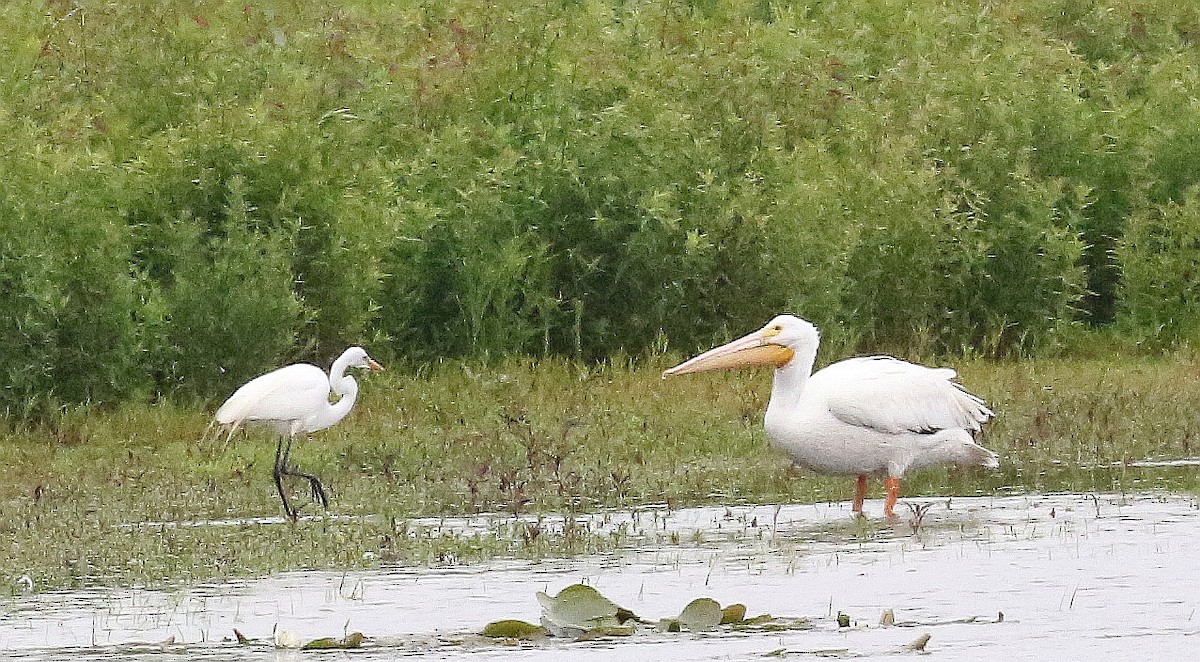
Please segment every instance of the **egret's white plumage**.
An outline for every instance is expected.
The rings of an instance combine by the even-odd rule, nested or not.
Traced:
[[[236,390],[217,411],[209,427],[219,426],[219,430],[228,430],[227,441],[239,427],[247,423],[258,422],[270,425],[280,436],[276,457],[275,481],[287,515],[294,520],[296,515],[283,491],[282,475],[294,475],[309,479],[314,496],[327,506],[327,499],[319,482],[314,476],[298,472],[286,465],[292,437],[331,427],[344,418],[354,406],[358,392],[357,380],[345,373],[348,368],[383,370],[361,347],[350,347],[334,362],[328,375],[319,367],[309,364],[295,364],[286,366],[257,377]],[[340,398],[334,404],[329,401],[331,391]]]
[[[886,356],[845,359],[812,374],[820,335],[811,323],[790,315],[780,315],[758,331],[700,355],[664,372],[665,376],[710,370],[768,364],[776,366],[773,388],[763,424],[773,444],[787,452],[796,463],[822,473],[858,476],[854,510],[860,513],[868,476],[885,476],[888,490],[885,513],[892,516],[902,476],[907,470],[945,463],[998,467],[998,455],[974,443],[973,435],[993,414],[981,400],[953,381],[956,371],[946,368],[929,368]]]

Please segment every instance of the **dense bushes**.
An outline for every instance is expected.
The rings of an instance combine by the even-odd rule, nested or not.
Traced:
[[[1200,343],[1200,193],[1192,189],[1184,201],[1150,209],[1133,216],[1118,250],[1124,278],[1123,285],[1128,330],[1134,337],[1160,346],[1182,341],[1192,343]]]
[[[138,329],[130,315],[138,308],[134,282],[128,276],[129,241],[115,207],[113,193],[102,176],[72,162],[53,164],[38,154],[6,152],[0,176],[0,380],[0,412],[17,416],[40,414],[47,399],[69,402],[109,401],[129,395],[141,382],[136,378],[139,360]],[[9,134],[19,144],[24,137],[15,131]]]
[[[106,402],[161,391],[217,396],[270,365],[295,358],[326,362],[349,343],[362,342],[383,358],[562,354],[593,359],[668,343],[687,350],[745,330],[785,308],[819,323],[831,351],[1031,353],[1052,349],[1064,326],[1117,323],[1128,337],[1158,348],[1196,340],[1195,187],[1200,171],[1198,9],[1163,0],[974,3],[846,1],[815,4],[781,2],[343,3],[339,10],[265,0],[243,3],[190,0],[97,5],[53,1],[0,8],[0,127],[6,138],[0,150],[0,370],[7,381],[0,407],[17,417],[63,403]]]

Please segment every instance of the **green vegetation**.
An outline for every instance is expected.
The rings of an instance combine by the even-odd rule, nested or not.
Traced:
[[[293,461],[321,477],[331,495],[331,514],[357,516],[285,523],[270,475],[276,441],[268,430],[254,430],[227,443],[197,443],[208,419],[199,410],[164,402],[152,407],[131,404],[106,413],[66,412],[52,423],[0,436],[0,462],[10,477],[0,485],[0,575],[10,583],[27,572],[39,588],[94,584],[169,584],[290,569],[450,564],[501,556],[535,558],[597,552],[636,542],[691,543],[652,527],[600,531],[574,522],[573,515],[704,504],[795,503],[850,499],[852,480],[793,473],[784,458],[769,450],[760,423],[771,382],[765,373],[710,374],[664,381],[657,374],[679,356],[660,356],[644,367],[559,361],[507,360],[487,369],[451,361],[408,375],[393,371],[366,377],[360,403],[346,422],[296,444]],[[985,428],[981,441],[1003,457],[999,471],[938,469],[914,473],[905,481],[904,496],[1005,494],[1042,491],[1117,492],[1159,488],[1200,492],[1200,476],[1193,467],[1142,468],[1129,462],[1195,457],[1200,431],[1200,390],[1194,387],[1200,368],[1194,361],[1138,360],[1113,361],[960,362],[962,381],[993,404],[1000,416]],[[446,526],[439,517],[479,513],[490,526],[486,532]],[[281,521],[192,526],[189,522],[277,516]],[[318,513],[298,481],[294,498],[304,515]],[[866,525],[857,535],[875,535]]]
[[[1002,412],[982,440],[1005,458],[1000,472],[925,471],[906,485],[907,495],[1199,487],[1188,468],[1147,471],[1125,461],[1195,456],[1199,406],[1194,348],[1200,340],[1200,101],[1200,7],[1171,0],[730,0],[555,0],[301,3],[282,0],[133,0],[117,3],[34,0],[0,5],[0,462],[10,478],[0,485],[0,578],[30,574],[38,586],[170,582],[290,568],[452,562],[498,555],[571,554],[610,548],[623,540],[575,527],[571,513],[668,505],[845,499],[845,480],[790,477],[759,431],[768,381],[761,376],[718,376],[659,383],[656,370],[668,359],[753,328],[786,309],[823,328],[823,359],[864,352],[959,358],[965,382]],[[255,517],[279,512],[269,477],[274,440],[262,432],[203,447],[196,442],[214,403],[252,376],[295,359],[327,362],[349,344],[362,344],[393,370],[370,379],[351,421],[299,446],[294,456],[331,486],[336,514],[372,516],[277,525],[192,526],[144,523]],[[492,533],[449,532],[411,517],[478,513],[539,513],[532,523],[501,518]]]
[[[48,0],[4,4],[0,15],[0,375],[0,407],[10,420],[27,421],[75,407],[172,397],[220,398],[251,376],[295,358],[325,362],[350,343],[363,344],[386,362],[525,355],[601,360],[619,354],[638,356],[666,342],[684,352],[753,326],[785,308],[818,322],[832,351],[1046,356],[1091,346],[1093,334],[1150,352],[1196,343],[1199,324],[1195,183],[1200,172],[1198,83],[1200,8],[1168,0],[949,1],[944,0],[694,1],[340,2],[337,7],[281,0],[84,3]]]

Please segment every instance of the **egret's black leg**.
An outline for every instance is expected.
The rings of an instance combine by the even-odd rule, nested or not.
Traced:
[[[283,485],[282,476],[288,473],[286,466],[286,460],[290,445],[291,439],[286,435],[281,435],[278,442],[275,463],[273,473],[274,480],[285,511],[285,515],[294,522],[297,518],[297,514],[295,510],[291,505],[286,495]],[[287,448],[284,447],[285,437],[287,438]]]
[[[281,455],[277,455],[277,471],[279,475],[284,475],[300,477],[308,481],[313,499],[321,502],[323,508],[328,509],[328,499],[325,490],[317,477],[288,466],[288,456],[290,452],[291,438],[288,437],[287,445],[283,447]],[[297,511],[289,505],[285,497],[285,510],[290,510],[290,517],[294,522],[297,516]],[[280,492],[282,497],[281,481],[277,476],[277,486],[280,486]]]

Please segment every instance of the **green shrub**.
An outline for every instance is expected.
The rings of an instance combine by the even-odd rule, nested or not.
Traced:
[[[250,333],[265,336],[257,356],[246,355],[246,368],[228,369],[233,376],[256,371],[291,357],[325,362],[351,344],[361,344],[373,317],[380,277],[376,248],[378,228],[373,225],[381,204],[367,201],[351,176],[341,174],[333,165],[341,148],[336,125],[316,136],[289,125],[253,129],[255,140],[232,138],[243,131],[236,126],[209,125],[211,133],[228,136],[200,141],[190,134],[163,134],[131,177],[137,185],[125,215],[134,239],[133,262],[171,311],[163,323],[167,354],[156,354],[155,371],[172,375],[163,386],[168,389],[194,381],[191,391],[201,393],[218,384],[227,385],[232,377],[193,377],[198,374],[212,375],[212,365],[228,366],[228,357],[241,356]],[[252,316],[251,324],[205,322],[202,317],[227,308]],[[197,359],[183,365],[169,355],[181,352]],[[193,333],[201,346],[190,348],[178,344]],[[242,297],[241,303],[220,303],[228,297]],[[193,312],[180,307],[192,304],[203,306]],[[177,328],[188,318],[191,328]],[[239,278],[248,280],[242,287],[235,287]],[[211,366],[199,357],[211,355]]]
[[[151,152],[139,180],[141,187],[125,215],[135,241],[131,256],[157,313],[147,361],[161,388],[211,396],[225,392],[261,372],[299,354],[295,345],[306,314],[294,291],[293,254],[300,218],[271,214],[280,204],[283,186],[262,177],[262,172],[239,143],[215,142],[203,149],[179,151],[184,141],[167,141],[159,151]]]
[[[0,172],[0,312],[0,375],[6,386],[0,393],[0,409],[18,418],[41,417],[63,403],[112,403],[145,388],[148,380],[138,372],[140,354],[134,318],[139,308],[128,266],[128,246],[123,224],[110,203],[113,170],[72,167],[68,173],[57,172],[35,156],[15,154],[9,149]],[[9,134],[17,145],[26,136]]]
[[[177,265],[174,281],[163,297],[168,323],[162,345],[152,354],[164,388],[205,396],[231,393],[237,386],[295,356],[297,334],[303,322],[302,305],[292,292],[292,274],[288,258],[290,246],[284,233],[259,234],[231,224],[226,236],[205,240],[193,233],[191,247]],[[229,211],[235,219],[246,211],[235,207]]]
[[[1011,1],[980,7],[933,0],[854,0],[802,5],[785,2],[343,2],[336,7],[269,0],[254,3],[54,2],[0,6],[0,146],[5,324],[0,361],[10,379],[3,406],[10,412],[131,397],[146,386],[219,397],[240,379],[289,359],[325,363],[349,344],[367,344],[378,355],[427,361],[443,356],[566,355],[594,360],[671,345],[684,351],[745,331],[784,309],[817,321],[830,352],[980,352],[995,356],[1048,350],[1076,320],[1105,325],[1121,310],[1121,331],[1167,344],[1187,336],[1187,321],[1150,304],[1151,257],[1184,252],[1188,234],[1177,236],[1197,171],[1200,10],[1164,0]],[[1168,249],[1147,249],[1146,224],[1162,224]]]
[[[1122,322],[1137,336],[1160,348],[1180,343],[1200,343],[1200,192],[1193,186],[1180,203],[1171,202],[1131,217],[1124,237],[1118,246],[1118,256],[1123,268],[1122,299]]]

